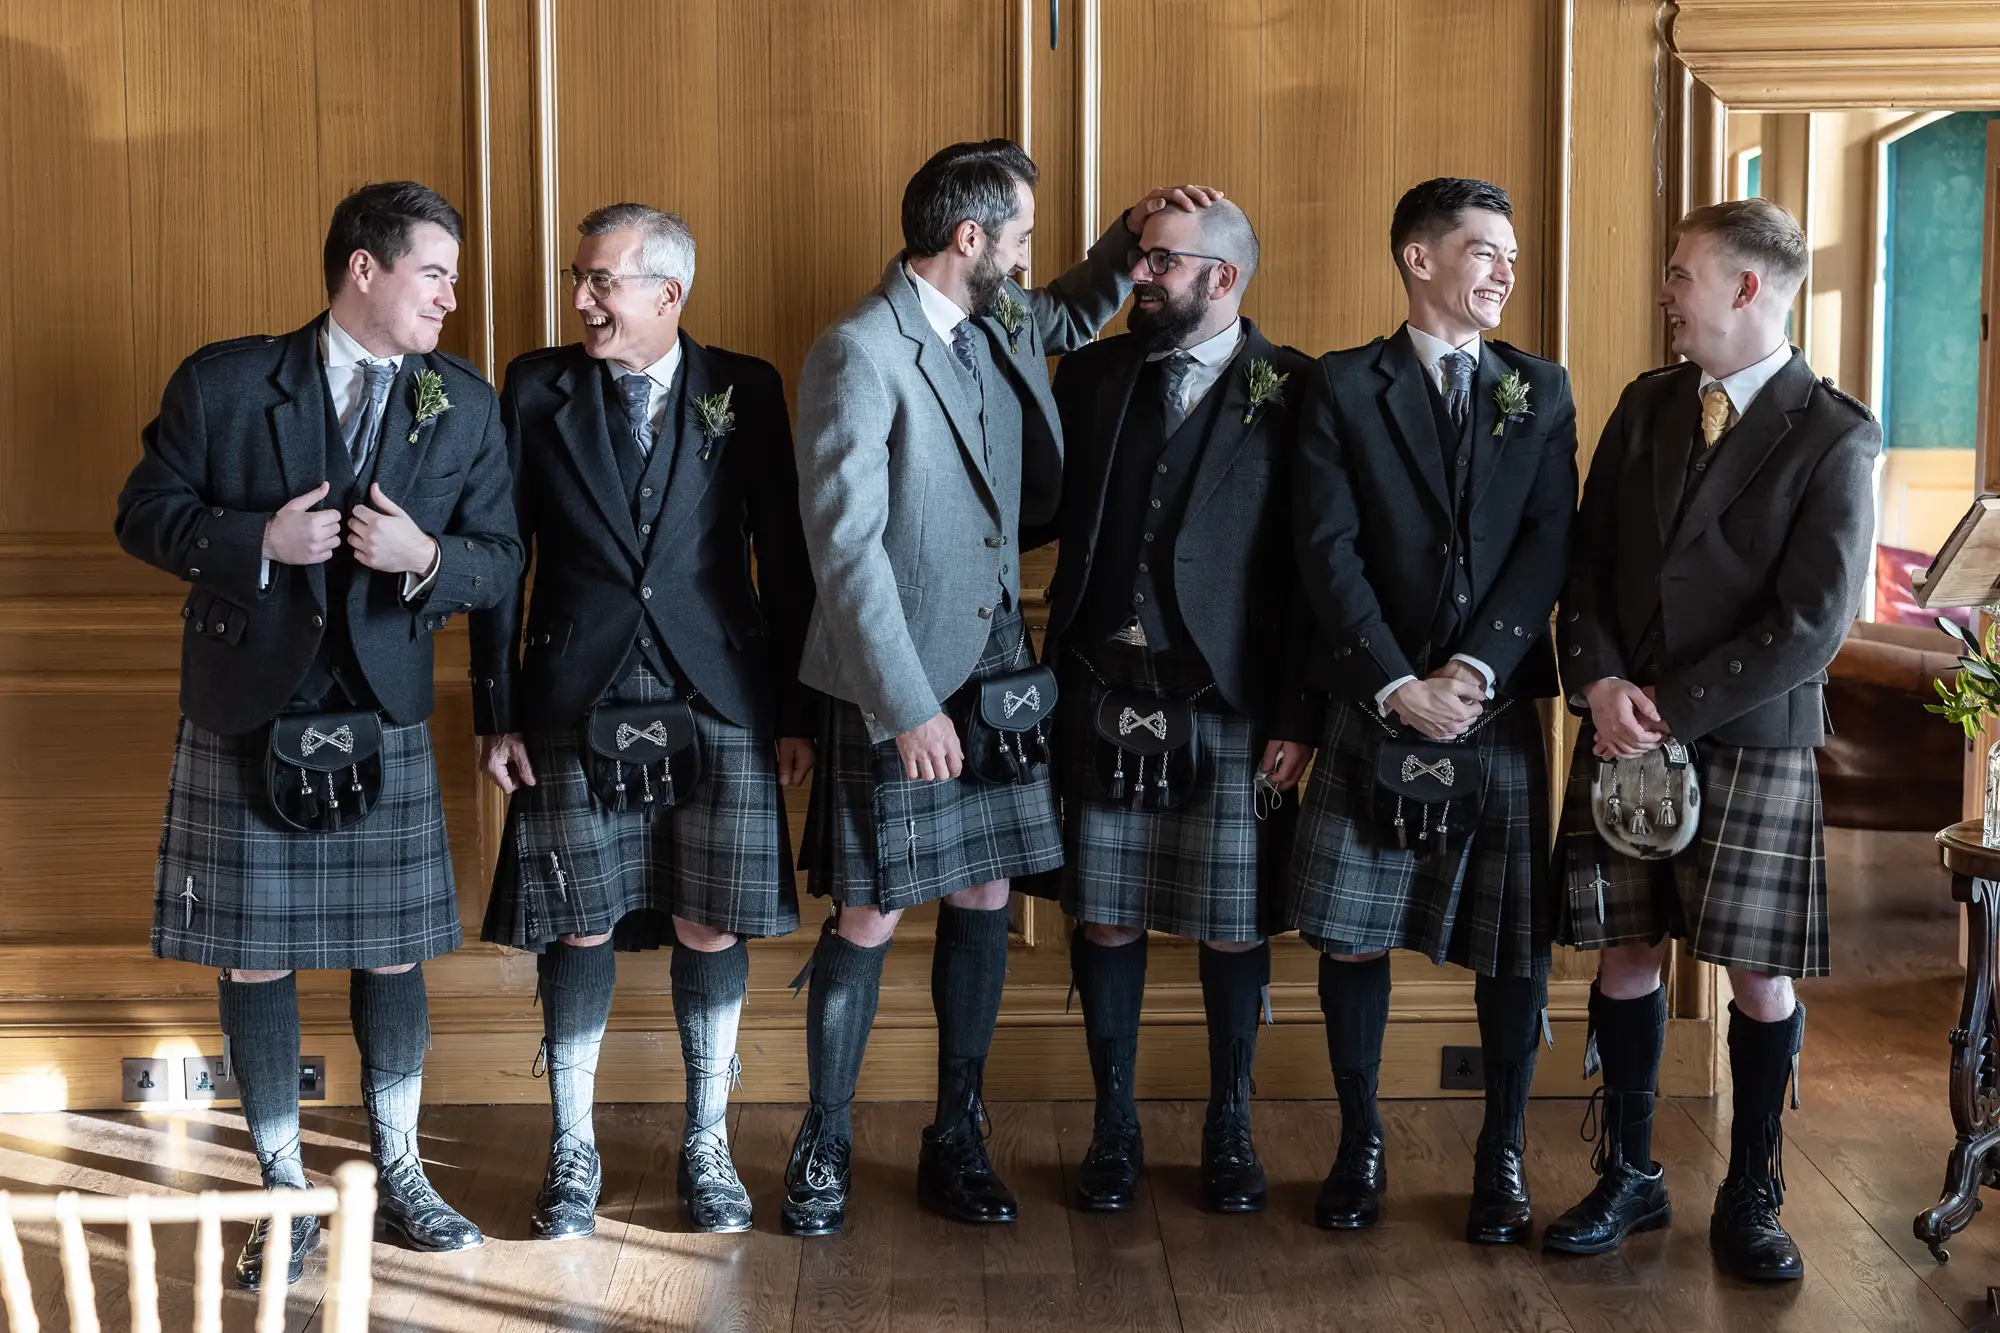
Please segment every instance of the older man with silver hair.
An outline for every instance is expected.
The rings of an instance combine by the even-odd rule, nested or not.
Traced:
[[[590,1234],[602,1178],[592,1125],[594,1076],[615,982],[613,950],[672,946],[672,995],[686,1069],[686,1120],[676,1184],[697,1231],[743,1231],[751,1225],[751,1204],[729,1157],[724,1119],[749,968],[744,939],[786,934],[799,922],[781,788],[802,781],[812,766],[816,697],[797,682],[813,588],[800,526],[791,436],[779,373],[765,361],[698,344],[679,328],[694,275],[695,241],[679,215],[627,202],[586,215],[570,276],[585,341],[523,355],[509,366],[502,403],[524,539],[535,557],[533,604],[522,585],[472,623],[475,715],[489,778],[512,797],[483,938],[537,953],[554,1124],[550,1161],[531,1224],[551,1240]]]

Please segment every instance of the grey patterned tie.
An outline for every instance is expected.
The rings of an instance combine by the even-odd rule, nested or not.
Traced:
[[[369,360],[361,363],[364,379],[364,401],[351,414],[344,433],[344,443],[351,465],[357,475],[361,472],[381,430],[386,402],[397,368],[390,362]]]
[[[1472,378],[1476,363],[1471,355],[1462,351],[1453,351],[1440,358],[1438,364],[1443,376],[1445,403],[1454,423],[1462,427],[1465,423],[1469,410]]]
[[[650,403],[653,381],[646,374],[631,374],[618,379],[618,386],[624,401],[626,413],[632,436],[642,459],[649,457],[653,442]]]
[[[1185,420],[1188,410],[1183,393],[1186,379],[1192,368],[1193,357],[1185,351],[1176,351],[1165,359],[1163,388],[1164,434],[1170,438]]]
[[[971,320],[967,318],[954,327],[952,338],[952,348],[957,358],[969,373],[975,387],[981,386],[981,376],[974,344],[975,333]]]

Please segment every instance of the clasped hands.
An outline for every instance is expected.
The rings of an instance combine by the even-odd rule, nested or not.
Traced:
[[[1387,700],[1388,708],[1405,724],[1434,740],[1450,740],[1464,734],[1479,718],[1487,698],[1487,684],[1482,674],[1470,665],[1454,659],[1443,664],[1424,679],[1409,681],[1398,688]]]
[[[1620,678],[1605,678],[1592,683],[1585,691],[1585,699],[1590,708],[1594,731],[1593,752],[1599,759],[1614,760],[1638,757],[1670,739],[1671,733],[1658,710],[1653,687],[1640,687]]]
[[[368,503],[358,504],[346,518],[347,542],[361,566],[383,573],[426,574],[438,556],[438,544],[383,492],[379,484],[372,484]],[[343,517],[339,511],[313,509],[329,492],[329,483],[324,483],[284,504],[267,522],[262,552],[266,559],[289,566],[325,563],[340,544]]]

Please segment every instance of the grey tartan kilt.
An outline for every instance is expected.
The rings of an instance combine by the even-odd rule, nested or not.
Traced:
[[[843,906],[877,905],[883,912],[904,909],[985,883],[1054,869],[1062,863],[1063,851],[1053,778],[1045,766],[1025,784],[988,784],[967,776],[936,782],[907,779],[893,740],[871,744],[858,707],[846,701],[828,700],[804,856],[810,891]],[[967,684],[1033,663],[1018,610],[998,619]]]
[[[308,834],[280,825],[270,811],[263,778],[267,730],[225,737],[183,719],[176,741],[158,859],[152,944],[155,955],[213,967],[252,970],[369,968],[418,962],[455,950],[462,938],[435,762],[426,724],[382,727],[383,790],[377,805],[362,823],[337,832]]]
[[[614,933],[614,948],[640,951],[673,944],[671,916],[753,938],[789,934],[799,923],[788,827],[772,741],[724,720],[696,701],[692,711],[702,756],[703,778],[671,808],[613,811],[600,805],[585,775],[583,728],[526,735],[537,784],[512,794],[481,939],[538,953],[560,935]],[[676,692],[642,664],[605,701],[644,704],[674,697]]]
[[[1584,951],[1625,943],[1650,943],[1673,934],[1700,960],[1772,975],[1815,978],[1830,972],[1824,830],[1815,754],[1810,747],[1752,748],[1702,742],[1693,746],[1702,795],[1700,824],[1691,846],[1666,861],[1639,861],[1607,847],[1595,828],[1589,790],[1597,761],[1591,750],[1593,730],[1587,719],[1580,731],[1565,794],[1557,856],[1561,880],[1555,938]]]
[[[1328,729],[1306,785],[1283,920],[1322,951],[1345,954],[1404,948],[1490,976],[1526,976],[1546,973],[1550,960],[1547,766],[1539,715],[1530,701],[1519,701],[1471,740],[1484,774],[1482,795],[1469,837],[1453,842],[1445,854],[1421,853],[1389,845],[1376,833],[1374,779],[1382,727],[1361,714],[1364,705],[1336,698],[1330,705]]]
[[[1138,810],[1105,799],[1089,768],[1096,741],[1091,719],[1096,681],[1070,662],[1063,678],[1058,720],[1065,862],[1060,875],[1039,877],[1022,887],[1059,901],[1064,912],[1086,923],[1139,927],[1202,940],[1250,941],[1262,938],[1272,926],[1272,897],[1265,880],[1280,881],[1284,856],[1283,834],[1296,824],[1296,794],[1287,794],[1265,821],[1258,818],[1254,782],[1261,746],[1255,723],[1229,709],[1212,690],[1195,703],[1199,771],[1193,796],[1172,811]]]

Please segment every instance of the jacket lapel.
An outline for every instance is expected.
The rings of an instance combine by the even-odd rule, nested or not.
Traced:
[[[431,369],[427,358],[406,354],[391,386],[382,424],[369,470],[374,481],[392,501],[399,502],[420,472],[422,461],[441,422],[436,415],[419,426],[414,425],[417,373]]]
[[[1145,360],[1144,341],[1134,337],[1119,340],[1120,359],[1098,383],[1094,429],[1086,441],[1068,441],[1069,449],[1088,449],[1088,471],[1080,467],[1074,476],[1080,493],[1089,495],[1088,553],[1094,555],[1096,542],[1101,530],[1106,494],[1117,445]],[[1066,467],[1065,487],[1070,484]]]
[[[327,480],[328,398],[320,349],[320,337],[326,314],[288,336],[286,349],[272,382],[282,396],[269,410],[273,442],[289,497],[304,494]],[[309,585],[322,608],[327,604],[324,564],[305,566]]]
[[[630,497],[625,494],[613,448],[602,388],[603,377],[597,363],[578,350],[570,356],[554,387],[562,401],[554,413],[554,423],[583,484],[619,544],[635,562],[644,563],[630,509]]]
[[[1277,405],[1269,402],[1250,412],[1247,368],[1254,359],[1268,358],[1271,346],[1250,321],[1244,318],[1239,346],[1210,392],[1220,396],[1209,437],[1205,441],[1191,486],[1185,515],[1190,518],[1198,512],[1222,482],[1234,460],[1258,425]],[[1197,403],[1194,410],[1205,410],[1206,404]],[[1253,418],[1248,425],[1244,419],[1247,414]]]
[[[1497,468],[1510,436],[1518,427],[1500,416],[1497,395],[1502,378],[1516,369],[1489,341],[1482,346],[1471,390],[1470,416],[1472,429],[1470,438],[1471,472],[1468,505],[1475,510]]]
[[[1671,377],[1670,383],[1662,386],[1667,395],[1651,441],[1654,498],[1659,535],[1663,549],[1672,535],[1679,515],[1687,471],[1699,421],[1700,404],[1696,391],[1701,373],[1690,362],[1682,372]]]
[[[1384,341],[1376,367],[1386,380],[1382,397],[1385,413],[1413,471],[1425,481],[1439,509],[1449,516],[1453,508],[1444,473],[1435,420],[1424,379],[1426,373],[1409,338],[1406,328]]]
[[[915,345],[917,365],[946,413],[971,473],[979,480],[989,502],[997,509],[998,501],[985,466],[982,434],[976,407],[968,398],[961,380],[962,371],[954,354],[944,343],[923,312],[921,303],[904,272],[901,255],[891,263],[880,289],[896,315],[901,332]]]
[[[680,335],[682,351],[680,403],[677,439],[668,489],[654,536],[680,533],[693,517],[711,483],[725,451],[734,437],[733,430],[712,438],[703,433],[696,398],[722,391],[727,385],[715,383],[706,351],[684,332]],[[673,543],[661,541],[656,549],[663,549]],[[736,408],[732,395],[732,412]]]
[[[1736,426],[1708,452],[1707,475],[1671,537],[1665,556],[1672,557],[1719,517],[1750,482],[1791,428],[1793,415],[1805,409],[1815,380],[1801,353],[1795,350],[1786,365],[1765,385]],[[1684,396],[1698,406],[1699,398],[1690,394]],[[1688,448],[1695,448],[1691,427]]]

